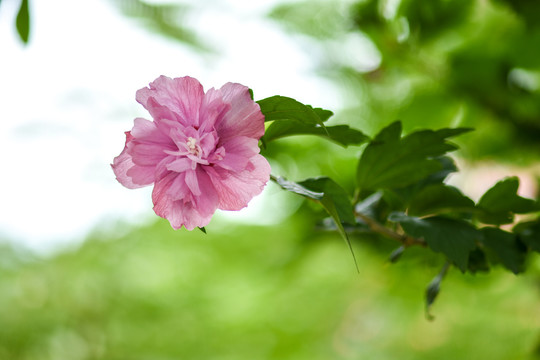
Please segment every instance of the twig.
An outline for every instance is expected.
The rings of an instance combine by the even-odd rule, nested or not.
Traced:
[[[355,215],[367,224],[372,231],[378,233],[387,237],[395,240],[403,244],[403,246],[407,247],[415,245],[426,247],[427,245],[424,239],[420,239],[409,236],[405,234],[400,234],[391,230],[375,221],[375,220],[359,212],[355,212]]]

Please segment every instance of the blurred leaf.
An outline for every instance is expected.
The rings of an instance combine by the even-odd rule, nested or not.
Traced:
[[[476,247],[476,242],[481,236],[477,229],[465,221],[451,219],[440,217],[433,217],[422,219],[416,217],[408,216],[403,213],[392,213],[389,218],[390,221],[399,222],[407,234],[417,238],[423,238],[427,243],[430,248],[436,252],[442,252],[460,268],[463,273],[467,270],[468,260],[470,252]]]
[[[395,122],[385,128],[368,144],[359,161],[357,171],[357,178],[358,186],[363,190],[373,190],[381,188],[400,188],[414,183],[428,176],[441,170],[442,164],[434,158],[456,149],[455,145],[448,143],[446,139],[466,132],[471,130],[462,128],[454,129],[442,129],[437,131],[425,130],[414,132],[400,139],[401,129],[401,122]]]
[[[536,1],[526,0],[494,0],[494,1],[508,4],[517,14],[525,19],[530,26],[538,25],[538,17],[540,14],[540,2]]]
[[[289,30],[310,35],[321,39],[334,37],[338,33],[342,32],[344,27],[344,14],[334,2],[330,1],[323,1],[309,0],[300,2],[279,4],[270,12],[269,17],[280,22]]]
[[[406,248],[402,245],[403,246],[400,246],[393,251],[392,252],[389,256],[388,260],[392,263],[396,263],[401,257]]]
[[[344,147],[351,145],[358,145],[364,142],[369,138],[360,131],[353,129],[346,125],[328,126],[325,129],[319,126],[308,124],[295,120],[289,120],[287,121],[277,121],[271,124],[265,133],[264,137],[266,142],[269,142],[276,139],[288,136],[299,135],[318,135],[333,141]]]
[[[498,228],[486,227],[481,229],[483,236],[482,243],[494,252],[501,263],[515,274],[523,272],[526,253],[526,248],[517,241],[517,235],[502,230]]]
[[[377,219],[377,207],[384,196],[384,192],[379,191],[372,194],[355,205],[355,210],[357,213],[361,213],[371,218]]]
[[[482,271],[487,273],[490,269],[485,253],[481,249],[477,247],[472,251],[470,252],[469,257],[468,267],[468,271],[474,274],[474,273]]]
[[[475,204],[471,199],[461,193],[458,188],[443,184],[435,184],[426,187],[412,197],[408,210],[408,214],[418,216],[439,213],[449,211],[473,211]]]
[[[190,9],[188,5],[184,4],[158,4],[150,3],[140,0],[110,0],[115,5],[127,16],[144,20],[144,25],[150,29],[155,31],[162,35],[190,46],[197,50],[206,52],[211,51],[209,47],[201,42],[201,41],[192,30],[187,28],[183,19]]]
[[[265,117],[265,121],[272,121],[276,120],[281,121],[295,120],[303,124],[319,125],[324,128],[324,122],[332,115],[331,111],[318,108],[316,109],[308,105],[305,105],[291,98],[277,95],[257,101],[260,107],[261,111]]]
[[[440,285],[448,270],[450,265],[447,261],[441,270],[432,280],[429,284],[426,289],[425,295],[426,307],[426,315],[429,320],[433,320],[434,318],[430,311],[432,306],[440,291]]]
[[[437,36],[440,32],[454,28],[467,20],[467,16],[474,1],[468,0],[452,0],[454,1],[442,0],[419,1],[411,0],[405,0],[400,3],[399,14],[407,18],[412,31],[416,32],[422,38],[429,39]]]
[[[28,43],[30,28],[30,19],[28,5],[28,0],[21,0],[21,2],[16,19],[16,27],[19,35],[21,39],[25,44]]]
[[[517,234],[520,240],[531,249],[536,252],[540,252],[540,220],[524,222],[518,224],[513,228],[513,232]]]
[[[531,199],[523,198],[516,194],[519,186],[519,179],[516,177],[511,177],[500,181],[487,191],[480,199],[477,206],[482,211],[477,214],[479,220],[484,223],[497,225],[506,224],[513,222],[514,213],[526,213],[539,210],[539,206],[537,202]]]

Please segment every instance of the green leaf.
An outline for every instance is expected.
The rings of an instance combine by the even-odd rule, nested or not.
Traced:
[[[21,0],[21,4],[16,18],[16,27],[19,35],[21,39],[25,44],[28,43],[29,38],[30,26],[30,19],[28,7],[28,0]]]
[[[332,111],[320,108],[312,108],[315,113],[321,120],[321,121],[326,122],[332,115],[333,117],[333,113]],[[311,106],[307,105],[305,106],[307,106],[311,108]]]
[[[428,285],[426,289],[425,295],[426,305],[426,316],[429,320],[433,320],[434,318],[430,311],[432,306],[440,291],[440,287],[441,283],[445,276],[449,268],[450,265],[447,261],[441,270],[432,280]]]
[[[316,200],[321,200],[325,194],[322,192],[318,192],[312,191],[306,188],[295,182],[290,181],[282,177],[277,177],[275,180],[277,184],[281,186],[284,189],[305,197]]]
[[[437,214],[450,211],[473,211],[475,206],[474,201],[462,194],[457,188],[443,184],[434,184],[424,188],[412,197],[408,210],[408,214],[420,216],[431,214]]]
[[[346,125],[341,125],[326,127],[326,129],[316,125],[311,124],[307,124],[297,120],[290,120],[288,121],[277,121],[271,124],[266,131],[264,137],[265,141],[269,142],[276,139],[288,136],[299,135],[318,135],[333,141],[344,147],[351,145],[358,145],[366,141],[369,138],[359,130],[353,129]]]
[[[265,121],[272,121],[295,120],[305,124],[319,125],[324,129],[324,122],[333,114],[330,111],[321,109],[315,109],[308,105],[305,105],[291,98],[277,95],[257,101],[260,107],[261,111],[265,117]]]
[[[357,171],[357,183],[361,190],[373,190],[381,188],[403,188],[442,170],[444,165],[436,158],[458,147],[446,141],[447,138],[458,135],[471,130],[462,128],[452,129],[442,129],[437,131],[425,130],[414,132],[400,139],[401,129],[401,122],[394,122],[385,128],[368,144],[359,161]]]
[[[319,178],[308,179],[299,183],[299,185],[312,191],[321,192],[325,195],[320,200],[324,207],[332,205],[333,204],[339,216],[340,222],[345,222],[353,225],[356,222],[350,198],[344,189],[330,178],[326,177],[321,177]]]
[[[478,214],[478,218],[482,223],[498,225],[512,223],[514,218],[514,213],[526,213],[540,210],[539,206],[537,202],[531,199],[523,198],[516,194],[519,186],[519,179],[516,177],[510,177],[500,181],[487,191],[478,202],[477,207],[480,211]]]
[[[490,268],[484,251],[477,247],[469,254],[468,272],[474,273],[482,271],[483,272],[489,272]]]
[[[441,166],[441,169],[423,179],[403,188],[391,189],[384,189],[383,192],[386,203],[395,211],[403,211],[408,207],[411,202],[411,199],[428,186],[437,185],[441,185],[448,175],[458,170],[451,158],[447,156],[441,156],[434,158]]]
[[[535,221],[530,221],[517,224],[513,229],[513,232],[517,234],[520,240],[532,250],[540,253],[540,220]]]
[[[334,221],[340,234],[347,244],[351,252],[357,271],[359,270],[356,258],[349,238],[343,226],[342,222],[347,222],[351,224],[355,224],[355,218],[351,202],[345,190],[331,179],[327,177],[315,178],[305,180],[299,183],[295,183],[279,177],[275,179],[281,187],[285,189],[319,202]]]
[[[485,246],[493,251],[497,258],[504,266],[515,274],[523,272],[526,254],[526,248],[518,242],[516,235],[502,230],[498,228],[490,227],[486,227],[481,229],[483,236],[482,242]]]
[[[439,217],[433,217],[422,219],[416,217],[408,216],[402,213],[392,213],[389,217],[389,221],[399,222],[406,233],[411,236],[424,239],[430,248],[436,252],[440,252],[444,254],[451,260],[464,272],[466,271],[470,252],[476,247],[476,241],[480,239],[481,235],[476,228],[464,221]]]

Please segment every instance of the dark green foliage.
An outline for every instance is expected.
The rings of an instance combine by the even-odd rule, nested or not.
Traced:
[[[515,226],[513,230],[514,233],[518,234],[519,240],[527,246],[533,251],[540,252],[540,219],[535,221],[531,221],[520,223]]]
[[[319,61],[319,70],[343,88],[343,97],[350,100],[345,103],[350,124],[356,122],[360,113],[365,126],[360,129],[369,133],[396,119],[401,119],[406,130],[427,126],[436,128],[462,126],[481,129],[468,136],[464,148],[469,158],[481,159],[487,156],[525,163],[535,162],[540,154],[538,143],[540,136],[540,63],[540,6],[537,0],[432,0],[428,1],[406,0],[391,3],[380,0],[359,0],[351,3],[348,8],[341,8],[332,2],[314,1],[301,1],[279,6],[272,16],[290,31],[329,41],[311,41],[309,49],[316,47],[323,56]],[[346,61],[349,54],[365,54],[371,66],[359,66],[359,61]],[[348,41],[352,38],[362,38],[370,47]],[[361,94],[361,100],[349,94]]]
[[[472,200],[461,193],[457,188],[443,184],[433,184],[425,187],[413,196],[410,202],[408,214],[417,216],[454,211],[460,211],[473,212],[475,204]]]
[[[401,2],[399,9],[399,14],[407,19],[409,23],[410,31],[424,40],[429,40],[439,35],[447,29],[460,25],[467,20],[467,17],[474,2],[470,0],[455,0],[451,1],[445,0],[433,0],[422,2],[420,7],[418,1],[414,0],[405,0]]]
[[[448,175],[457,170],[453,160],[445,154],[458,148],[447,139],[469,132],[466,128],[415,131],[403,136],[401,122],[396,121],[382,129],[368,144],[361,154],[357,166],[357,181],[352,202],[345,190],[329,177],[313,178],[297,183],[279,178],[275,179],[283,188],[318,202],[333,220],[335,227],[324,221],[328,229],[338,231],[349,245],[352,253],[351,241],[347,231],[357,231],[400,241],[401,245],[390,256],[390,261],[395,262],[404,256],[410,246],[419,245],[441,254],[464,273],[488,272],[494,264],[500,264],[515,274],[524,272],[528,250],[540,249],[540,228],[536,222],[520,224],[511,233],[492,227],[482,228],[483,224],[492,224],[496,225],[512,223],[515,214],[531,213],[539,210],[537,201],[520,197],[517,193],[519,182],[515,177],[504,179],[487,191],[476,204],[457,188],[443,183]],[[429,317],[429,311],[439,292],[441,281],[448,268],[445,264],[444,270],[432,282],[426,291],[426,310]],[[269,139],[275,138],[269,127]],[[299,113],[309,113],[310,106]],[[295,132],[289,130],[288,136]]]
[[[318,125],[324,127],[324,122],[331,116],[331,112],[321,109],[316,111],[313,107],[301,103],[291,98],[277,95],[257,101],[261,110],[265,117],[265,121],[272,121],[277,120],[281,121],[292,120],[296,120],[305,124]]]
[[[464,273],[467,269],[468,265],[469,254],[476,246],[476,242],[480,240],[481,236],[477,229],[465,221],[440,217],[432,217],[422,219],[405,215],[401,213],[395,213],[390,216],[390,220],[400,223],[406,233],[414,237],[424,239],[432,250],[436,252],[442,252],[460,268]]]
[[[344,147],[351,145],[359,145],[365,142],[369,138],[360,131],[352,128],[347,125],[325,126],[325,122],[334,114],[331,111],[319,108],[314,108],[309,105],[305,105],[291,98],[280,96],[274,96],[257,101],[265,117],[265,121],[273,123],[266,129],[264,137],[260,140],[266,145],[269,142],[280,138],[297,135],[316,135],[332,141]]]
[[[516,194],[519,186],[519,180],[516,176],[500,181],[496,184],[484,194],[477,205],[480,210],[477,217],[483,223],[496,225],[512,223],[514,218],[514,213],[519,214],[532,212],[540,209],[537,202],[531,199],[523,198]]]
[[[270,126],[265,133],[264,140],[267,142],[283,137],[297,135],[316,135],[324,137],[337,143],[342,146],[346,147],[350,145],[359,145],[363,143],[367,140],[367,136],[358,130],[351,128],[347,125],[326,126],[325,128],[311,125],[295,120],[289,120],[287,121],[277,121]]]
[[[493,252],[497,260],[504,266],[515,274],[517,274],[524,271],[524,266],[526,251],[525,246],[519,242],[516,234],[510,233],[497,228],[490,227],[486,227],[481,229],[483,235],[482,242],[485,246],[485,247]]]
[[[474,250],[470,252],[469,257],[468,267],[468,271],[474,274],[478,272],[488,272],[490,269],[486,255],[484,251],[479,248],[475,248]]]
[[[395,122],[382,130],[368,145],[362,155],[358,164],[357,177],[358,186],[363,190],[374,190],[382,188],[399,188],[407,186],[441,170],[441,163],[435,159],[449,151],[455,150],[456,146],[445,140],[471,130],[469,129],[444,129],[436,131],[428,130],[417,131],[401,138],[401,122]]]

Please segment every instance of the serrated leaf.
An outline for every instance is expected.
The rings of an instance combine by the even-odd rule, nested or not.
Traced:
[[[28,43],[30,28],[30,19],[28,5],[28,0],[21,0],[21,2],[16,19],[16,25],[17,31],[21,39],[25,44]]]
[[[432,159],[438,161],[441,165],[441,169],[438,171],[430,175],[420,182],[419,187],[423,187],[430,184],[442,183],[448,176],[450,174],[458,171],[453,159],[447,156],[440,156]]]
[[[443,184],[434,184],[424,188],[417,193],[411,198],[408,210],[408,214],[418,216],[432,214],[439,214],[443,212],[454,211],[473,211],[475,206],[474,201],[462,194],[457,188]]]
[[[517,191],[519,187],[519,179],[516,177],[509,177],[497,183],[484,194],[478,202],[477,207],[480,211],[477,217],[482,223],[497,225],[512,223],[514,218],[514,213],[526,213],[540,210],[538,202],[517,195]]]
[[[373,190],[383,188],[402,188],[425,178],[430,175],[442,170],[442,163],[435,159],[449,151],[456,150],[456,146],[446,141],[450,137],[455,136],[471,130],[462,128],[454,129],[442,129],[437,131],[425,130],[414,132],[400,139],[401,129],[401,122],[394,122],[385,128],[368,144],[359,161],[357,171],[357,183],[361,190]]]
[[[520,240],[533,251],[540,252],[540,219],[535,221],[524,222],[518,224],[513,228],[513,232],[517,234]]]
[[[353,129],[346,125],[328,126],[325,128],[312,124],[308,124],[295,120],[289,120],[287,121],[277,121],[271,124],[266,131],[264,137],[265,141],[269,142],[276,139],[288,136],[301,135],[317,135],[333,141],[344,147],[351,145],[358,145],[363,143],[369,138],[359,130]]]
[[[480,239],[481,235],[476,228],[464,221],[439,217],[433,217],[422,219],[416,217],[408,216],[403,213],[392,213],[389,217],[389,221],[399,222],[402,227],[407,234],[416,238],[423,238],[432,250],[443,253],[459,267],[464,272],[466,271],[470,252],[476,247],[476,241]]]
[[[312,108],[315,113],[321,120],[322,122],[326,122],[332,115],[333,117],[333,113],[332,111],[320,108],[313,108],[311,106],[307,105],[305,105],[311,108]]]
[[[404,210],[409,205],[411,198],[428,186],[438,184],[442,184],[443,182],[450,173],[457,171],[457,168],[451,158],[446,156],[442,156],[432,159],[437,161],[441,165],[441,169],[429,175],[423,179],[403,188],[391,189],[384,189],[383,191],[385,200],[392,209],[397,211],[400,210]]]
[[[482,243],[493,251],[498,259],[504,266],[515,274],[523,272],[526,254],[526,248],[518,242],[516,235],[502,230],[498,228],[486,227],[481,229],[483,236]]]
[[[257,101],[260,107],[261,111],[265,117],[265,121],[278,121],[295,120],[301,123],[306,124],[318,125],[324,128],[324,121],[330,117],[332,113],[328,110],[324,110],[319,108],[315,109],[308,105],[305,105],[291,98],[277,95]]]

